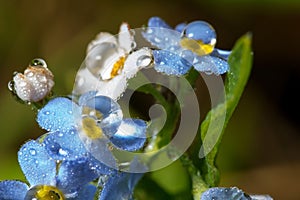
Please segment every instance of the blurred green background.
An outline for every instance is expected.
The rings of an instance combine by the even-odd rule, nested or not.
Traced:
[[[230,49],[241,35],[249,31],[253,33],[254,66],[247,88],[225,134],[218,159],[218,165],[221,171],[221,186],[237,186],[250,193],[268,193],[276,199],[300,199],[299,185],[300,175],[300,108],[299,103],[300,81],[300,58],[299,54],[300,38],[300,0],[262,0],[213,0],[209,1],[195,0],[189,0],[115,1],[84,1],[77,2],[69,0],[60,1],[12,0],[8,1],[0,0],[0,111],[1,117],[0,156],[1,160],[0,171],[0,180],[23,178],[17,162],[17,152],[21,144],[28,139],[35,138],[44,133],[38,127],[35,121],[35,115],[29,108],[14,101],[7,88],[7,83],[11,78],[14,71],[23,71],[31,59],[38,57],[44,58],[54,74],[56,83],[55,90],[56,94],[67,94],[71,92],[76,71],[80,66],[85,56],[86,45],[99,31],[108,31],[117,34],[121,21],[129,22],[132,28],[138,28],[147,23],[148,18],[155,15],[164,18],[171,26],[184,21],[190,21],[198,19],[209,21],[215,28],[218,35],[217,48]],[[171,179],[169,185],[174,184]]]

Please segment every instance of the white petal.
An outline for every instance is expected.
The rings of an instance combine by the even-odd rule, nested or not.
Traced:
[[[135,76],[140,69],[147,67],[151,64],[153,59],[152,56],[152,50],[148,48],[144,47],[146,48],[142,48],[130,54],[127,58],[124,64],[124,69],[123,67],[122,74],[127,78],[125,79],[129,79]]]
[[[133,48],[135,44],[134,37],[134,31],[132,30],[130,30],[129,25],[126,23],[122,23],[120,27],[119,33],[118,36],[118,41],[120,48],[123,48],[127,54],[128,53],[133,49]]]

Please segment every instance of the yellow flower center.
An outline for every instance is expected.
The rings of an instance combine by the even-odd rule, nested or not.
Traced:
[[[102,129],[99,126],[98,127],[96,122],[95,119],[88,117],[85,118],[83,118],[82,123],[83,130],[86,135],[87,136],[91,139],[98,139],[103,137],[103,133]]]
[[[82,128],[86,136],[90,138],[91,139],[98,139],[103,137],[103,132],[101,128],[97,125],[97,121],[102,119],[102,114],[98,111],[89,107],[83,107],[82,112],[82,117],[83,115],[82,122]]]
[[[215,44],[205,44],[201,41],[200,40],[198,41],[192,39],[186,38],[182,38],[180,42],[180,45],[184,48],[190,50],[200,56],[208,55],[209,54],[213,51]]]
[[[40,185],[32,188],[28,191],[26,195],[25,200],[33,200],[31,199],[40,200],[65,200],[65,198],[62,192],[57,188],[53,186],[44,185]]]
[[[111,72],[111,78],[116,77],[114,76],[118,75],[119,71],[123,69],[125,60],[125,56],[121,56],[123,57],[120,57],[118,61],[117,60],[113,66],[113,68]]]

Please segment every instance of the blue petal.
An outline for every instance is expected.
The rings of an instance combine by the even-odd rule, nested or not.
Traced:
[[[211,42],[212,40],[216,40],[216,33],[212,26],[206,22],[204,21],[196,21],[189,23],[185,28],[184,30],[186,38],[187,37],[196,40],[201,41],[206,44],[212,43]]]
[[[145,143],[146,139],[146,133],[147,125],[144,120],[134,119],[124,119],[121,124],[116,134],[111,138],[111,142],[118,148],[128,151],[135,151],[143,147]]]
[[[186,74],[189,70],[191,68],[192,64],[185,59],[178,55],[170,51],[162,50],[154,50],[153,53],[154,58],[155,68],[156,71],[164,73],[168,75],[174,75],[178,76]]]
[[[37,117],[37,121],[41,128],[42,128],[48,131],[58,131],[65,132],[74,127],[76,122],[74,121],[80,116],[79,113],[79,107],[69,99],[61,97],[59,97],[49,101],[38,113]]]
[[[0,184],[0,199],[3,200],[24,200],[24,199],[29,188],[25,183],[18,181],[1,181]]]
[[[73,129],[63,133],[61,132],[57,132],[49,133],[45,138],[43,142],[48,153],[53,159],[58,160],[75,159],[83,156],[88,153],[87,152],[82,142],[79,137],[77,132]]]
[[[78,192],[78,196],[77,196],[74,198],[68,198],[68,200],[93,200],[97,190],[96,186],[89,184],[85,186]]]
[[[100,121],[99,125],[105,134],[110,137],[112,135],[116,132],[118,128],[121,123],[123,116],[123,114],[119,104],[112,99],[106,96],[95,96],[94,98],[86,99],[86,100],[83,104],[83,106],[86,106],[92,109],[94,109],[98,111],[102,114],[101,119],[95,119],[99,121]]]
[[[91,91],[87,92],[81,95],[78,101],[78,105],[80,106],[84,105],[84,103],[90,99],[95,97],[97,93],[97,91]]]
[[[106,200],[127,199],[132,199],[132,195],[134,190],[135,185],[136,185],[143,175],[144,174],[120,173],[110,177],[104,185],[103,189],[100,195],[99,200]]]
[[[168,49],[172,46],[178,46],[178,45],[180,41],[181,34],[177,31],[174,30],[167,24],[161,19],[157,17],[152,17],[151,19],[150,17],[148,24],[148,28],[143,32],[142,33],[143,37],[154,46],[161,49]]]
[[[226,60],[224,60],[220,58],[212,56],[198,56],[194,64],[194,68],[198,71],[200,72],[204,72],[208,74],[212,74],[219,75],[226,73],[229,69],[229,65]]]
[[[219,200],[225,200],[223,199],[230,200],[251,200],[251,198],[242,191],[235,187],[229,188],[225,188],[217,187],[215,188],[211,188],[204,192],[201,197],[201,200],[212,200],[210,199]]]
[[[175,30],[181,33],[181,31],[182,33],[187,24],[185,23],[182,23],[178,24],[175,28]]]
[[[22,170],[28,181],[32,186],[42,184],[51,185],[55,184],[56,166],[56,162],[52,159],[51,159],[43,145],[42,145],[35,141],[31,140],[31,141],[26,142],[21,148],[18,153],[18,160]]]
[[[78,192],[79,189],[88,183],[92,181],[100,176],[95,168],[91,163],[88,157],[83,157],[75,160],[71,160],[63,161],[59,169],[57,177],[57,182],[56,186],[65,194],[71,194],[75,192]]]
[[[148,27],[159,27],[164,28],[171,29],[171,28],[165,21],[158,17],[151,17],[148,21]]]

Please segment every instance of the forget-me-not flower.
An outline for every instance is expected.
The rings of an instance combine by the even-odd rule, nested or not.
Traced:
[[[89,153],[94,157],[112,168],[117,168],[117,163],[114,156],[111,152],[111,148],[115,148],[127,151],[135,151],[143,147],[146,140],[146,131],[147,125],[145,121],[138,119],[133,119],[129,118],[123,119],[122,111],[117,102],[106,96],[95,96],[97,92],[91,92],[82,95],[77,104],[67,98],[59,97],[51,100],[38,112],[37,121],[42,128],[52,132],[57,132],[56,135],[63,134],[67,137],[72,131],[78,134],[81,142]],[[77,140],[72,139],[67,145],[68,145],[66,152],[72,152],[72,148],[77,148],[81,149],[80,145]],[[52,136],[50,132],[50,140],[46,138],[45,141],[53,141],[57,140],[60,137]],[[53,148],[53,152],[59,152],[58,148]],[[64,139],[59,140],[63,141]]]
[[[230,52],[221,50],[215,48],[216,40],[216,35],[215,31],[211,25],[204,21],[195,21],[187,24],[183,23],[176,26],[175,29],[171,28],[168,24],[158,17],[151,17],[148,22],[148,26],[143,33],[144,38],[159,50],[153,50],[154,64],[157,71],[170,75],[176,75],[178,76],[186,74],[192,66],[199,72],[204,72],[208,74],[214,74],[219,75],[228,71],[229,67],[227,60]]]
[[[135,76],[139,70],[151,64],[152,58],[151,50],[148,48],[142,48],[135,50],[136,44],[134,36],[135,32],[131,29],[127,23],[122,23],[119,33],[115,36],[106,32],[99,33],[95,39],[89,43],[87,50],[87,55],[83,64],[83,67],[78,71],[73,92],[77,94],[82,94],[92,90],[97,92],[98,95],[104,95],[116,100],[124,93],[128,85],[128,80]],[[143,58],[143,62],[139,62],[139,58]]]
[[[30,200],[34,199],[39,200],[72,200],[93,199],[96,191],[96,187],[88,183],[99,177],[99,172],[93,166],[87,157],[83,157],[73,160],[67,160],[60,162],[58,162],[50,157],[44,145],[34,140],[30,140],[22,146],[18,153],[18,160],[22,170],[30,186],[20,181],[8,180],[0,182],[0,199],[7,200]]]

